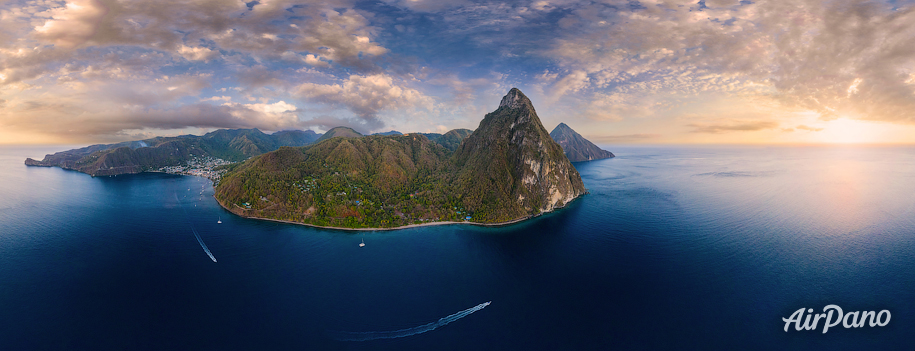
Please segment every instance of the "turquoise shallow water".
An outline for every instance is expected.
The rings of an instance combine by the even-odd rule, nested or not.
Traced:
[[[212,187],[202,178],[154,174],[97,178],[61,169],[24,167],[24,157],[38,158],[61,147],[2,147],[0,153],[0,338],[8,349],[160,350],[165,349],[342,349],[483,349],[487,350],[574,349],[855,349],[912,350],[915,340],[915,208],[915,148],[898,147],[613,147],[615,159],[576,164],[591,194],[560,211],[505,228],[447,226],[358,234],[238,218],[222,210],[212,198]],[[829,303],[848,311],[889,309],[893,317],[886,327],[784,332],[782,319],[803,306],[820,310]],[[378,335],[397,330],[424,331],[410,336],[362,341],[340,341],[339,335]],[[213,263],[195,237],[195,231],[217,261]],[[467,314],[458,314],[490,300],[491,304]],[[439,326],[441,317],[460,317]]]

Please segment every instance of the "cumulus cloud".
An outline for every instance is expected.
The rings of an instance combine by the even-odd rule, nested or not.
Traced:
[[[48,19],[34,29],[36,37],[44,41],[68,48],[76,47],[84,43],[95,34],[97,29],[103,18],[108,12],[108,8],[98,0],[70,0],[60,7],[54,7],[37,15]]]
[[[554,91],[554,96],[558,98],[564,95],[568,92],[576,92],[589,85],[590,81],[586,72],[580,70],[576,70],[566,75],[553,85]],[[546,74],[544,78],[548,77]]]
[[[204,47],[190,47],[185,45],[181,45],[177,50],[178,54],[188,60],[195,61],[206,61],[212,59],[220,53],[216,50],[214,50]]]
[[[259,126],[259,128],[270,130],[279,130],[298,127],[301,125],[297,106],[283,101],[279,101],[271,104],[264,103],[246,104],[228,102],[222,105],[229,108],[228,113],[238,121],[250,126]]]
[[[915,86],[908,82],[915,67],[915,7],[899,7],[867,1],[826,2],[816,1],[739,3],[735,1],[706,2],[707,8],[700,8],[694,1],[642,1],[640,7],[633,7],[622,1],[582,4],[568,14],[564,21],[578,23],[559,36],[545,54],[557,60],[566,71],[552,87],[552,93],[560,97],[570,90],[568,82],[590,82],[588,88],[624,91],[643,84],[651,94],[675,93],[684,94],[714,90],[732,94],[752,93],[770,96],[788,107],[815,110],[827,119],[840,116],[912,123],[915,119],[910,112],[915,106]],[[586,72],[589,79],[581,78],[582,72]]]
[[[192,61],[209,61],[219,56],[221,50],[250,56],[255,60],[279,58],[286,53],[300,57],[306,64],[328,67],[333,64],[360,70],[377,70],[373,59],[389,51],[372,39],[376,33],[366,17],[354,10],[348,1],[314,1],[304,2],[285,0],[265,1],[247,6],[241,1],[168,0],[156,1],[94,0],[69,0],[60,2],[40,1],[10,2],[0,5],[0,17],[4,22],[0,27],[0,71],[5,77],[0,84],[10,84],[40,77],[55,71],[58,67],[90,52],[82,49],[127,46],[168,52]]]
[[[196,127],[207,128],[256,127],[269,130],[305,126],[302,109],[295,107],[294,97],[285,90],[306,81],[335,80],[334,69],[352,73],[378,71],[374,58],[389,52],[374,39],[378,33],[369,23],[370,14],[354,10],[352,1],[305,1],[277,0],[254,2],[194,0],[133,1],[119,0],[80,0],[48,1],[16,0],[0,4],[0,92],[7,102],[0,114],[0,127],[60,135],[77,132],[83,135],[127,135],[147,128],[160,129]],[[314,100],[334,106],[352,105],[359,116],[374,119],[376,113],[387,108],[400,108],[415,102],[425,103],[427,98],[416,90],[395,86],[391,78],[378,80],[376,75],[369,74],[342,86],[348,94],[381,94],[359,103],[349,103],[341,99],[313,96]],[[202,92],[226,81],[239,87],[231,96],[201,97]],[[233,102],[232,95],[254,102],[249,104]],[[338,117],[330,116],[322,119],[328,123]],[[306,70],[305,65],[325,71]],[[174,75],[186,69],[188,74]],[[352,87],[365,82],[366,87]]]
[[[915,125],[915,13],[910,3],[853,0],[746,1],[728,0],[603,0],[455,1],[397,0],[356,4],[355,0],[280,0],[258,1],[172,0],[150,1],[108,0],[11,0],[0,3],[0,98],[5,101],[0,117],[0,126],[64,134],[66,130],[133,135],[149,128],[312,126],[319,128],[346,125],[370,131],[387,124],[433,130],[439,125],[473,126],[510,86],[521,86],[542,111],[595,126],[595,133],[612,131],[610,140],[640,141],[639,122],[665,127],[659,140],[680,132],[678,140],[742,137],[741,132],[796,131],[781,137],[800,138],[816,134],[825,119],[863,119]],[[609,125],[631,128],[618,131]]]
[[[149,108],[138,106],[87,106],[71,99],[57,102],[49,102],[38,100],[21,102],[0,112],[0,125],[6,129],[27,132],[38,132],[57,136],[64,140],[76,140],[150,129],[167,130],[181,129],[190,127],[205,128],[259,128],[263,130],[279,130],[295,128],[301,128],[306,125],[298,116],[297,109],[294,105],[281,101],[270,104],[243,104],[228,102],[218,105],[205,102]]]
[[[373,127],[380,126],[376,118],[378,113],[385,110],[391,110],[420,107],[430,110],[433,108],[433,99],[417,90],[401,86],[390,76],[383,74],[375,74],[366,76],[352,75],[340,84],[325,84],[305,83],[297,87],[297,95],[311,101],[329,104],[347,108]]]

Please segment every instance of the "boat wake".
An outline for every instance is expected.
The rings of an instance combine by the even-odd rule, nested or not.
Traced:
[[[193,227],[192,226],[192,231],[193,231],[197,240],[205,252],[211,259],[213,262],[217,262],[216,258],[213,255],[205,244],[202,240],[199,235]]]
[[[205,244],[192,224],[190,224],[192,230],[198,242],[202,248],[209,257],[213,262],[217,262],[217,260]],[[175,192],[175,197],[177,202],[184,212],[186,217],[188,217],[187,212],[182,205]]]
[[[489,301],[470,308],[439,319],[440,320],[416,327],[391,331],[354,332],[340,331],[328,331],[328,334],[333,338],[340,341],[367,341],[381,339],[389,339],[405,337],[419,334],[431,331],[437,328],[441,327],[465,317],[490,305],[491,301]]]

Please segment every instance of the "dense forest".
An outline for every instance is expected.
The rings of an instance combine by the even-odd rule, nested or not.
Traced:
[[[242,215],[293,221],[325,226],[357,228],[362,227],[392,227],[431,221],[461,220],[474,215],[463,212],[459,199],[449,195],[447,184],[450,172],[448,161],[451,151],[419,134],[409,134],[402,136],[367,136],[359,138],[332,138],[310,147],[298,148],[285,147],[234,167],[223,179],[217,189],[217,198],[232,211]]]
[[[305,147],[283,147],[231,167],[216,189],[216,197],[227,209],[242,216],[283,220],[323,226],[350,228],[392,227],[441,221],[465,221],[477,223],[500,223],[528,217],[563,206],[585,192],[580,176],[543,127],[530,101],[518,89],[513,89],[494,112],[487,114],[476,130],[455,130],[442,135],[431,135],[435,141],[423,134],[330,137]]]

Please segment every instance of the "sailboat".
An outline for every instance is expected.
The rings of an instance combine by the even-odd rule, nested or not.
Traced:
[[[363,237],[362,241],[359,245],[359,247],[363,247],[365,246],[364,239],[364,234]]]
[[[217,223],[220,224],[222,223],[221,220],[222,219],[218,217],[218,219]]]

